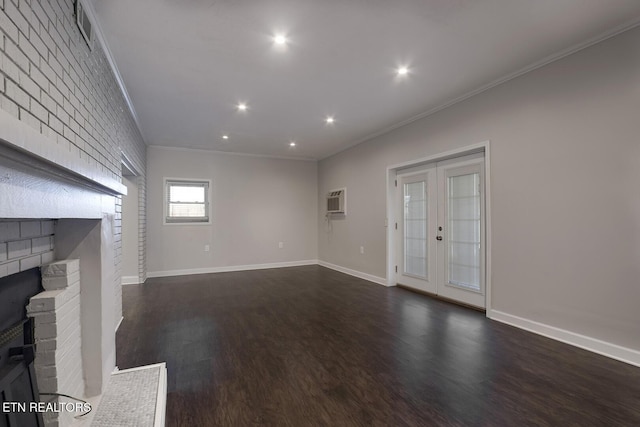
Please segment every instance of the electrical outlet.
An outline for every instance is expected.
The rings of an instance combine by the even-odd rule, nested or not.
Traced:
[[[364,254],[364,246],[360,246],[360,254]]]
[[[204,245],[204,252],[209,252],[210,250],[210,245]]]
[[[284,246],[284,242],[279,242],[278,247],[280,249],[282,249]]]

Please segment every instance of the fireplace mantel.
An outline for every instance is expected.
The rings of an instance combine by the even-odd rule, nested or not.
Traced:
[[[52,162],[46,159],[25,151],[3,140],[0,140],[0,165],[7,166],[13,170],[20,171],[30,174],[37,174],[52,180],[56,180],[83,187],[88,190],[113,196],[126,194],[126,187],[121,184],[115,185],[113,182],[108,185],[103,184],[74,171]],[[0,176],[0,183],[5,183],[12,184],[19,177],[14,177],[11,173],[4,170],[2,176]]]
[[[93,161],[81,158],[79,151],[74,151],[68,142],[60,141],[44,135],[4,111],[0,109],[0,156],[17,164],[43,172],[60,179],[82,185],[100,193],[115,195],[126,195],[126,187],[119,180],[108,175]],[[0,178],[0,182],[6,182],[7,178],[4,174]]]
[[[110,176],[108,172],[81,157],[78,151],[69,151],[69,146],[43,135],[0,109],[0,186],[2,190],[3,201],[0,205],[0,218],[71,218],[100,219],[104,213],[114,211],[114,197],[126,194],[126,186]]]

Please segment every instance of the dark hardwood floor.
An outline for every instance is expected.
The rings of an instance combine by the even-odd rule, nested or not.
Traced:
[[[640,369],[487,319],[484,314],[398,288],[386,288],[318,266],[152,279],[141,285],[123,287],[124,320],[117,334],[117,362],[120,369],[166,361],[168,370],[167,426],[177,426],[640,426]]]

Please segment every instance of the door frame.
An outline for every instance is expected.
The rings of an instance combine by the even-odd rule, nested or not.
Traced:
[[[139,210],[140,201],[140,197],[146,193],[143,187],[144,182],[141,172],[124,152],[121,152],[121,174],[132,182],[137,185],[138,200],[126,199],[127,195],[121,196],[121,203],[135,203]],[[144,283],[146,279],[146,274],[140,273],[145,270],[145,266],[142,265],[144,257],[144,247],[138,242],[145,241],[144,228],[144,224],[141,224],[141,216],[139,211],[137,217],[138,226],[137,245],[138,259],[138,273],[134,276],[121,276],[121,285],[138,284]],[[124,228],[120,231],[124,232]]]
[[[490,140],[428,156],[389,166],[386,169],[387,192],[386,203],[387,215],[385,223],[387,230],[386,242],[387,250],[387,286],[395,286],[397,282],[397,276],[395,270],[397,256],[395,223],[398,222],[396,204],[397,199],[395,182],[397,170],[421,166],[430,163],[447,160],[454,158],[477,153],[484,153],[485,205],[485,299],[487,317],[491,310],[491,287],[492,279],[491,261],[492,257],[491,230],[491,180],[490,157]]]

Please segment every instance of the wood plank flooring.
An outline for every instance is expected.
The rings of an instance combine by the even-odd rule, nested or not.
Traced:
[[[117,334],[117,363],[120,369],[166,361],[168,374],[167,426],[636,426],[640,425],[640,369],[487,319],[484,314],[398,288],[386,288],[318,266],[291,268],[150,279],[143,285],[124,286],[123,294],[125,318]]]

